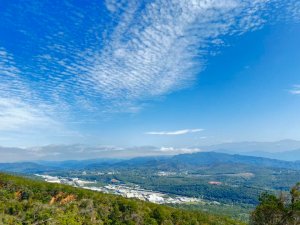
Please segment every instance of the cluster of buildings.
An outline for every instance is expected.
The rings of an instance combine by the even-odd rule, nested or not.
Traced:
[[[160,171],[156,173],[158,174],[156,175],[161,176],[172,176],[176,175],[176,172],[163,171]]]
[[[218,185],[222,185],[222,182],[216,181],[209,181],[208,184],[220,186]]]
[[[35,174],[36,176],[41,177],[47,182],[52,183],[56,183],[65,184],[77,187],[83,187],[88,184],[92,184],[96,183],[96,182],[81,180],[78,178],[65,178],[54,176],[47,175],[43,175]]]
[[[142,189],[137,185],[130,186],[117,184],[107,184],[109,185],[98,187],[94,185],[98,184],[96,182],[80,180],[79,178],[69,178],[53,176],[36,174],[36,176],[42,177],[46,182],[54,183],[58,183],[65,184],[73,186],[100,192],[120,195],[124,197],[130,198],[134,198],[155,203],[160,204],[178,204],[196,202],[201,202],[201,199],[180,196],[176,196],[172,197],[166,194],[149,190]]]
[[[106,193],[110,193],[120,195],[124,197],[130,198],[134,198],[159,204],[178,204],[195,202],[199,202],[202,200],[195,198],[185,197],[179,196],[171,197],[166,194],[149,190],[142,189],[138,186],[114,185],[110,184],[103,187],[84,187],[84,188],[96,191],[98,191]]]
[[[188,171],[173,172],[171,171],[158,171],[156,174],[156,175],[161,176],[169,176],[184,175],[188,175]]]

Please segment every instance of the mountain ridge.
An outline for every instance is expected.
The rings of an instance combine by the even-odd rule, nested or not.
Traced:
[[[183,168],[195,168],[198,166],[204,166],[218,164],[242,164],[260,167],[267,167],[291,169],[300,170],[300,161],[295,161],[293,162],[262,157],[233,154],[218,152],[196,152],[198,153],[181,154],[173,156],[162,156],[138,157],[126,160],[102,159],[75,161],[49,162],[48,161],[30,162],[4,163],[0,163],[0,171],[5,171],[21,173],[36,173],[40,171],[62,170],[67,169],[80,169],[103,168],[141,167],[174,168],[178,167]]]

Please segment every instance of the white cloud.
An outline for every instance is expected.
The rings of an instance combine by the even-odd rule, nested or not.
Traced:
[[[161,146],[160,151],[165,154],[169,153],[174,154],[192,153],[196,152],[200,152],[202,150],[199,148],[182,148],[166,147],[162,147]]]
[[[0,135],[5,135],[7,142],[10,140],[20,140],[18,144],[19,146],[25,140],[39,140],[41,136],[49,137],[80,137],[81,134],[66,127],[66,123],[71,119],[67,119],[64,113],[65,107],[61,104],[56,105],[52,102],[47,102],[41,97],[43,93],[38,92],[32,84],[28,81],[28,77],[26,77],[18,67],[13,55],[8,53],[5,49],[0,47],[0,116]],[[36,139],[35,134],[40,137]]]
[[[92,55],[88,61],[82,61],[88,66],[85,74],[79,80],[89,81],[95,85],[95,89],[99,91],[104,98],[111,99],[116,99],[121,102],[141,100],[167,94],[173,91],[190,85],[196,75],[204,69],[205,63],[204,57],[208,54],[207,48],[210,44],[218,39],[223,35],[239,30],[256,29],[264,21],[252,16],[257,12],[254,8],[258,2],[251,3],[244,5],[240,1],[232,0],[189,1],[175,0],[169,1],[157,0],[147,4],[144,9],[140,11],[142,1],[126,1],[126,5],[113,1],[107,1],[107,7],[114,10],[112,16],[117,18],[118,24],[113,30],[110,38],[106,41],[107,45],[97,54]],[[241,22],[235,16],[241,16],[243,21],[242,27],[235,22]],[[252,9],[247,11],[247,7]],[[242,12],[246,9],[247,13]]]
[[[54,121],[44,114],[37,109],[18,100],[11,99],[5,98],[0,98],[0,131],[11,130],[18,130],[34,126],[39,128],[46,127],[56,124]]]
[[[7,131],[29,133],[33,131],[39,131],[43,129],[51,129],[57,127],[61,128],[61,124],[57,121],[53,119],[53,107],[45,104],[42,100],[37,97],[37,93],[30,89],[25,77],[17,66],[14,59],[13,55],[9,54],[4,48],[0,48],[0,75],[1,79],[0,88],[0,132]]]
[[[57,16],[53,16],[49,11],[47,4],[31,2],[21,3],[7,8],[4,15],[11,15],[3,19],[9,26],[16,29],[23,35],[24,51],[33,49],[39,54],[31,56],[32,60],[26,59],[23,65],[17,66],[13,64],[10,55],[0,50],[0,70],[7,75],[0,85],[0,96],[5,97],[8,93],[19,97],[28,92],[25,86],[35,93],[32,101],[50,103],[62,111],[72,112],[73,109],[83,108],[89,111],[97,112],[102,111],[118,111],[135,112],[139,111],[141,102],[156,98],[193,84],[199,73],[205,69],[207,56],[218,52],[215,48],[224,45],[224,35],[238,35],[261,28],[266,23],[288,11],[291,18],[299,18],[300,2],[296,0],[173,0],[168,1],[162,0],[145,1],[139,0],[105,0],[106,12],[100,3],[90,2],[83,8],[68,1],[61,1],[59,5],[52,6]],[[19,15],[20,21],[33,20],[36,28],[22,27],[22,22],[18,28],[14,20],[15,15]],[[8,75],[16,72],[23,75],[18,77]],[[103,13],[107,13],[107,18],[103,24]],[[39,30],[43,30],[44,36],[40,36]],[[25,80],[27,76],[35,81]]]
[[[156,131],[146,132],[146,134],[153,135],[182,135],[190,133],[194,133],[203,131],[203,129],[181,129],[183,130],[169,131]]]
[[[20,74],[21,72],[17,66],[12,55],[8,53],[5,49],[0,47],[0,76],[1,80],[0,85],[0,97],[12,97],[21,96],[25,98],[30,96],[30,90],[27,88],[26,83]]]
[[[7,144],[10,146],[25,146],[32,145],[32,143],[39,144],[45,144],[51,142],[69,142],[74,139],[78,141],[84,138],[80,133],[69,129],[64,123],[60,121],[58,117],[55,118],[53,114],[48,115],[47,112],[48,108],[42,105],[36,105],[34,106],[24,102],[19,99],[3,98],[0,97],[0,136],[5,137],[0,140],[2,144]]]
[[[139,112],[149,99],[154,99],[193,84],[199,73],[205,69],[207,55],[218,52],[213,48],[225,45],[224,37],[228,35],[238,35],[260,28],[275,16],[280,17],[281,11],[289,11],[291,17],[299,17],[300,3],[296,0],[179,0],[155,0],[151,1],[135,0],[106,0],[103,4],[107,5],[107,10],[100,4],[91,1],[84,8],[68,1],[60,1],[60,4],[52,5],[56,15],[49,13],[48,3],[36,3],[36,1],[12,3],[5,7],[1,21],[14,32],[22,37],[22,48],[16,47],[18,55],[14,55],[7,49],[0,47],[0,131],[28,132],[33,131],[45,134],[54,133],[61,136],[80,135],[75,132],[69,132],[64,126],[76,117],[76,122],[90,119],[85,111],[91,111],[95,114],[105,112]],[[147,132],[153,135],[181,135],[200,131],[194,128],[174,131]],[[295,86],[291,93],[299,95],[299,87]],[[29,19],[36,27],[27,26]],[[108,16],[103,24],[103,17],[105,12]],[[83,115],[81,119],[72,113]],[[17,16],[19,22],[14,21]],[[42,128],[46,132],[39,132]],[[12,138],[5,134],[7,139]]]
[[[297,22],[300,22],[300,2],[298,1],[290,1],[286,3],[288,4],[287,5],[286,7],[288,14],[286,19],[291,20],[291,19]]]
[[[292,88],[289,92],[294,95],[300,95],[300,85],[295,85],[294,84],[293,89]]]
[[[0,147],[0,156],[1,154],[0,162],[30,161],[37,160],[45,160],[49,161],[62,160],[68,160],[75,159],[73,160],[96,159],[114,158],[116,159],[125,158],[129,158],[145,156],[173,155],[187,153],[198,152],[202,150],[198,148],[187,148],[165,147],[144,146],[136,147],[129,147],[125,148],[114,146],[97,146],[97,147],[82,145],[48,145],[46,146],[33,147],[21,148],[16,148]]]

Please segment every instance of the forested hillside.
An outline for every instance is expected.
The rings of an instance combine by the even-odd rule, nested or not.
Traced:
[[[13,225],[22,224],[63,224],[67,225],[86,224],[145,224],[149,225],[154,224],[204,224],[227,225],[243,224],[243,223],[226,218],[199,212],[186,211],[164,206],[107,194],[100,193],[58,184],[52,184],[0,173],[0,224],[9,224]]]

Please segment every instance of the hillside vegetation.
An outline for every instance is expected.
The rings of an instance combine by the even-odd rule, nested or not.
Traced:
[[[155,224],[196,224],[233,225],[244,224],[241,222],[235,221],[228,218],[211,215],[206,213],[187,211],[141,201],[132,199],[128,199],[121,197],[72,187],[59,184],[51,184],[44,182],[36,181],[6,174],[0,173],[0,224],[9,224],[13,225],[24,224],[63,224],[67,225],[92,224],[144,224],[148,225]]]
[[[288,195],[282,193],[279,197],[272,194],[266,193],[262,194],[259,199],[260,203],[252,213],[251,215],[250,222],[251,225],[300,225],[300,183],[298,183],[292,187]]]

